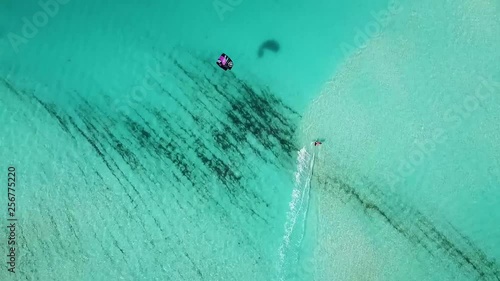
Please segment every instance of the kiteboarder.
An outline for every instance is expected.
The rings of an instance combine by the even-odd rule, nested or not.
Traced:
[[[314,146],[318,146],[322,144],[323,143],[319,141],[315,141],[314,144]]]

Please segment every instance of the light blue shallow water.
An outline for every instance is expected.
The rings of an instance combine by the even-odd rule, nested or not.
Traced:
[[[500,75],[498,68],[499,2],[483,1],[452,3],[377,1],[367,4],[360,1],[235,2],[223,13],[210,2],[110,1],[70,1],[55,6],[45,22],[33,30],[23,30],[23,16],[32,22],[43,9],[40,5],[6,1],[0,4],[0,117],[4,132],[0,137],[0,157],[3,167],[14,164],[18,172],[18,243],[16,275],[8,272],[6,263],[0,263],[0,280],[455,280],[499,280],[498,209],[500,170],[498,143]],[[280,42],[280,52],[257,57],[258,46],[268,38]],[[236,65],[231,72],[222,72],[214,63],[221,51],[231,55]],[[324,146],[313,148],[310,142],[317,137],[325,138]],[[5,257],[6,239],[0,253]],[[0,204],[7,207],[5,195]]]
[[[304,115],[301,132],[304,143],[318,134],[329,141],[321,148],[315,168],[317,187],[314,196],[317,216],[323,222],[318,225],[314,237],[319,246],[314,253],[319,279],[391,280],[499,280],[499,228],[495,222],[499,221],[499,145],[500,73],[497,65],[500,60],[498,49],[500,26],[498,1],[467,1],[441,3],[422,1],[417,3],[405,3],[391,26],[380,36],[370,40],[366,46],[342,64]]]

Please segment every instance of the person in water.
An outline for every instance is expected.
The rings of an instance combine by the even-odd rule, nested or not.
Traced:
[[[233,63],[231,59],[224,53],[223,54],[222,53],[217,61],[217,65],[226,71],[232,69],[233,65]]]
[[[318,146],[322,144],[323,143],[319,141],[315,141],[314,144],[314,146]]]

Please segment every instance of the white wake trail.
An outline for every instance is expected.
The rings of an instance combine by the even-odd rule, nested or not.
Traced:
[[[295,177],[294,187],[291,195],[291,199],[287,213],[286,221],[284,225],[284,233],[282,242],[279,249],[279,255],[278,270],[280,275],[280,279],[284,281],[284,265],[288,262],[296,262],[298,259],[298,253],[293,252],[294,247],[300,247],[305,233],[306,218],[309,205],[310,193],[310,186],[314,164],[315,154],[311,155],[304,147],[298,152],[297,159],[297,167],[294,175]],[[298,222],[301,227],[299,228],[296,227]],[[296,243],[291,244],[292,240],[296,241]]]

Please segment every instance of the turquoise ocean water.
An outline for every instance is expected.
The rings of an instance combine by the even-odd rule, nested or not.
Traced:
[[[0,280],[467,280],[500,280],[500,140],[500,3],[496,1],[318,1],[165,1],[60,1],[45,10],[40,4],[4,0],[0,4],[0,160],[6,177],[8,165],[17,167],[16,274],[10,273],[6,262],[0,262]],[[232,71],[224,72],[215,66],[216,58],[224,51],[236,62]],[[280,42],[280,51],[257,56],[259,45],[270,38]],[[2,238],[0,253],[7,260],[7,238]],[[0,196],[0,204],[7,214],[7,196]],[[311,140],[324,139],[322,147],[312,147]],[[2,237],[10,235],[4,227]]]

